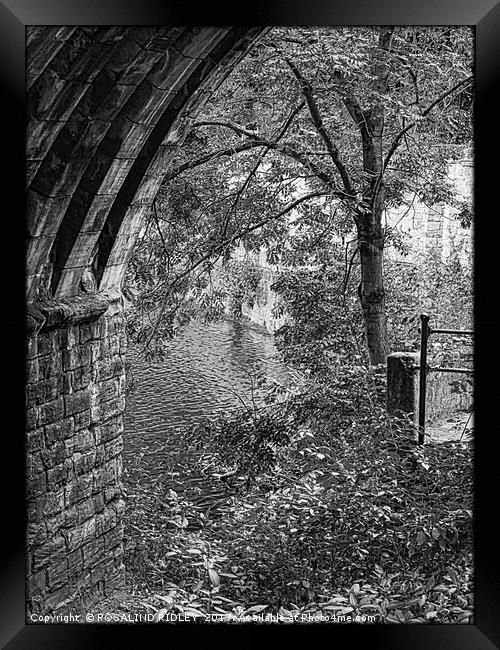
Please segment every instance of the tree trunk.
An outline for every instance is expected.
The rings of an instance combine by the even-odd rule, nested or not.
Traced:
[[[370,363],[373,365],[385,363],[388,355],[386,308],[383,271],[383,255],[384,241],[377,227],[374,231],[370,229],[359,234],[359,247],[362,279],[359,292],[363,315]]]

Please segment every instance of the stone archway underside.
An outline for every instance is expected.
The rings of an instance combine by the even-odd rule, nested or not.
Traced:
[[[27,27],[27,207],[27,345],[26,394],[28,531],[27,536],[27,593],[29,613],[43,613],[85,606],[124,583],[121,465],[125,335],[118,290],[143,219],[161,184],[170,152],[192,115],[264,30],[257,27],[70,27]]]

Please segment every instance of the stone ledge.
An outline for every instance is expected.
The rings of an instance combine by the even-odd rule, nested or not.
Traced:
[[[27,316],[27,333],[29,338],[40,331],[47,331],[71,324],[77,324],[95,320],[105,313],[110,304],[109,297],[105,297],[100,294],[89,294],[89,295],[43,301],[28,304],[26,308]]]

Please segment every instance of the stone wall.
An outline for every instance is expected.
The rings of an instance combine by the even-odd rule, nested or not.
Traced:
[[[27,518],[26,578],[28,614],[80,609],[122,584],[124,577],[121,516],[124,508],[121,486],[122,416],[124,409],[124,357],[126,342],[121,304],[118,298],[95,294],[29,306],[26,363],[26,476]]]

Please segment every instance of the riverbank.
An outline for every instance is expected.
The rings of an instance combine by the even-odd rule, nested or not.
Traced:
[[[173,437],[177,451],[165,453],[165,441],[146,440],[124,467],[127,507],[125,513],[125,560],[128,586],[121,602],[105,601],[95,611],[135,612],[168,622],[175,615],[201,622],[215,619],[242,622],[244,617],[263,612],[290,622],[300,616],[365,616],[364,622],[406,622],[469,623],[473,621],[472,570],[472,450],[466,442],[454,441],[417,448],[402,422],[388,418],[371,389],[359,396],[356,417],[339,406],[339,387],[332,385],[311,410],[312,401],[320,397],[310,390],[288,402],[250,414],[244,410]],[[197,479],[213,487],[211,495],[197,491]],[[301,417],[305,403],[309,404],[307,426]]]
[[[216,518],[208,509],[202,513],[186,493],[176,493],[164,467],[150,467],[151,460],[159,457],[154,448],[135,458],[135,480],[128,483],[125,523],[125,559],[128,579],[124,592],[92,609],[93,613],[149,616],[149,621],[172,622],[174,616],[197,622],[242,621],[260,612],[282,618],[282,622],[297,622],[298,616],[323,616],[334,621],[336,616],[365,617],[358,622],[411,622],[473,623],[471,528],[471,518],[465,509],[472,466],[467,445],[456,442],[428,447],[422,457],[407,451],[405,457],[390,452],[390,446],[377,444],[380,453],[374,455],[369,435],[358,442],[335,440],[335,455],[306,436],[286,449],[277,467],[259,476],[250,487],[236,487],[219,506]],[[294,471],[289,457],[306,450],[308,473]],[[204,472],[225,488],[218,466]],[[357,483],[349,480],[350,461],[357,457]],[[194,473],[200,459],[193,456],[187,474]],[[413,459],[417,466],[412,471],[407,463]],[[433,495],[432,506],[426,495],[430,489]],[[324,476],[334,477],[334,482],[324,482]],[[369,454],[361,453],[369,444]]]

